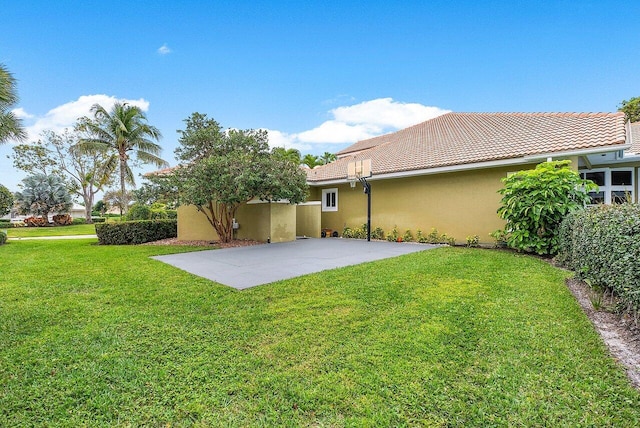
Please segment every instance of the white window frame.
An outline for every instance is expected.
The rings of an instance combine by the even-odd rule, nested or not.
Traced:
[[[579,172],[583,178],[585,173],[604,172],[605,174],[605,185],[599,187],[599,191],[604,193],[604,203],[608,205],[612,203],[612,194],[616,191],[622,191],[627,192],[631,195],[631,199],[634,203],[637,200],[635,188],[636,180],[633,167],[623,167],[619,168],[600,168],[579,170]],[[627,185],[612,185],[612,171],[629,171],[631,178],[631,184]],[[640,177],[640,170],[639,175]]]
[[[322,212],[334,212],[338,211],[338,190],[339,189],[335,188],[322,189]],[[327,203],[327,195],[331,194],[336,195],[332,199],[328,205]]]

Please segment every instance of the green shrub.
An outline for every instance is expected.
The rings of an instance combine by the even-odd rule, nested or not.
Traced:
[[[86,224],[86,219],[82,217],[80,218],[73,218],[72,223],[73,225]]]
[[[391,232],[390,231],[387,235],[386,233],[386,240],[391,242],[395,242],[398,241],[399,235],[397,228],[395,225]]]
[[[371,239],[375,239],[380,240],[384,239],[384,232],[382,228],[378,227],[377,227],[371,231]]]
[[[502,195],[501,206],[497,211],[502,219],[506,220],[507,242],[510,247],[523,251],[545,254],[555,254],[558,249],[558,241],[557,230],[564,217],[569,213],[585,206],[590,200],[587,192],[598,187],[590,181],[581,179],[578,173],[570,168],[570,160],[540,163],[534,170],[519,171],[502,180],[505,187],[498,192]]]
[[[151,208],[141,204],[133,204],[129,209],[125,216],[127,221],[144,220],[150,220],[151,218],[152,212]]]
[[[99,244],[104,245],[117,245],[140,244],[168,238],[172,238],[177,236],[177,220],[142,220],[140,221],[135,221],[104,223],[96,224],[96,233],[98,237]]]
[[[167,219],[168,217],[166,210],[162,209],[151,209],[150,218],[151,219]]]
[[[412,234],[410,230],[406,230],[403,236],[402,235],[402,240],[405,242],[412,242],[414,239]]]
[[[467,236],[466,239],[466,246],[470,248],[474,248],[479,246],[479,237],[478,235],[474,235],[472,236]]]
[[[12,225],[14,224],[9,221],[1,221],[0,224],[0,229],[6,229],[15,227]]]
[[[4,245],[6,243],[7,239],[7,234],[4,232],[0,231],[0,245]]]
[[[106,218],[104,217],[92,217],[92,222],[95,223],[104,223],[106,220]]]
[[[575,271],[578,277],[596,288],[613,291],[620,299],[625,309],[636,313],[640,312],[640,239],[640,205],[627,203],[620,205],[600,205],[574,212],[567,216],[559,228],[559,249],[556,260]]]
[[[165,210],[168,219],[177,219],[177,210],[167,209]]]

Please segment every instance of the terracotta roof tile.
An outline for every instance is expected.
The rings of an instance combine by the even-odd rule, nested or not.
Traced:
[[[361,141],[337,153],[340,159],[327,165],[308,171],[308,182],[342,179],[346,177],[346,166],[350,161],[360,159],[372,159],[373,174],[381,174],[510,159],[536,155],[600,148],[614,147],[625,143],[625,119],[623,113],[448,113],[411,127],[389,134]]]

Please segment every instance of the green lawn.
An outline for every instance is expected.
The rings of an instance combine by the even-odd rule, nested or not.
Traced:
[[[190,250],[183,247],[106,247],[83,241],[14,241],[0,248],[0,426],[461,426],[638,426],[640,422],[640,394],[633,389],[562,282],[567,274],[537,259],[505,252],[456,248],[445,248],[311,275],[239,292],[149,259],[150,255]]]
[[[54,236],[77,235],[93,235],[96,233],[94,224],[83,224],[79,225],[60,226],[44,227],[26,227],[5,229],[9,238],[20,237],[41,237]]]

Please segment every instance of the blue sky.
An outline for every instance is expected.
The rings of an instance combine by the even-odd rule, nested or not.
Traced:
[[[107,105],[117,99],[129,100],[145,108],[150,123],[162,130],[163,157],[173,165],[178,130],[193,111],[209,114],[225,127],[269,129],[272,144],[298,148],[304,153],[335,152],[360,139],[412,125],[445,111],[569,111],[574,112],[615,111],[621,100],[640,95],[640,58],[635,50],[634,36],[640,9],[640,1],[362,1],[283,2],[273,1],[182,1],[178,2],[130,1],[89,2],[55,1],[8,2],[2,6],[2,34],[0,38],[0,60],[18,79],[19,112],[34,139],[42,129],[60,130],[85,113],[94,101]],[[24,174],[12,168],[10,143],[0,147],[0,183],[15,191]]]

